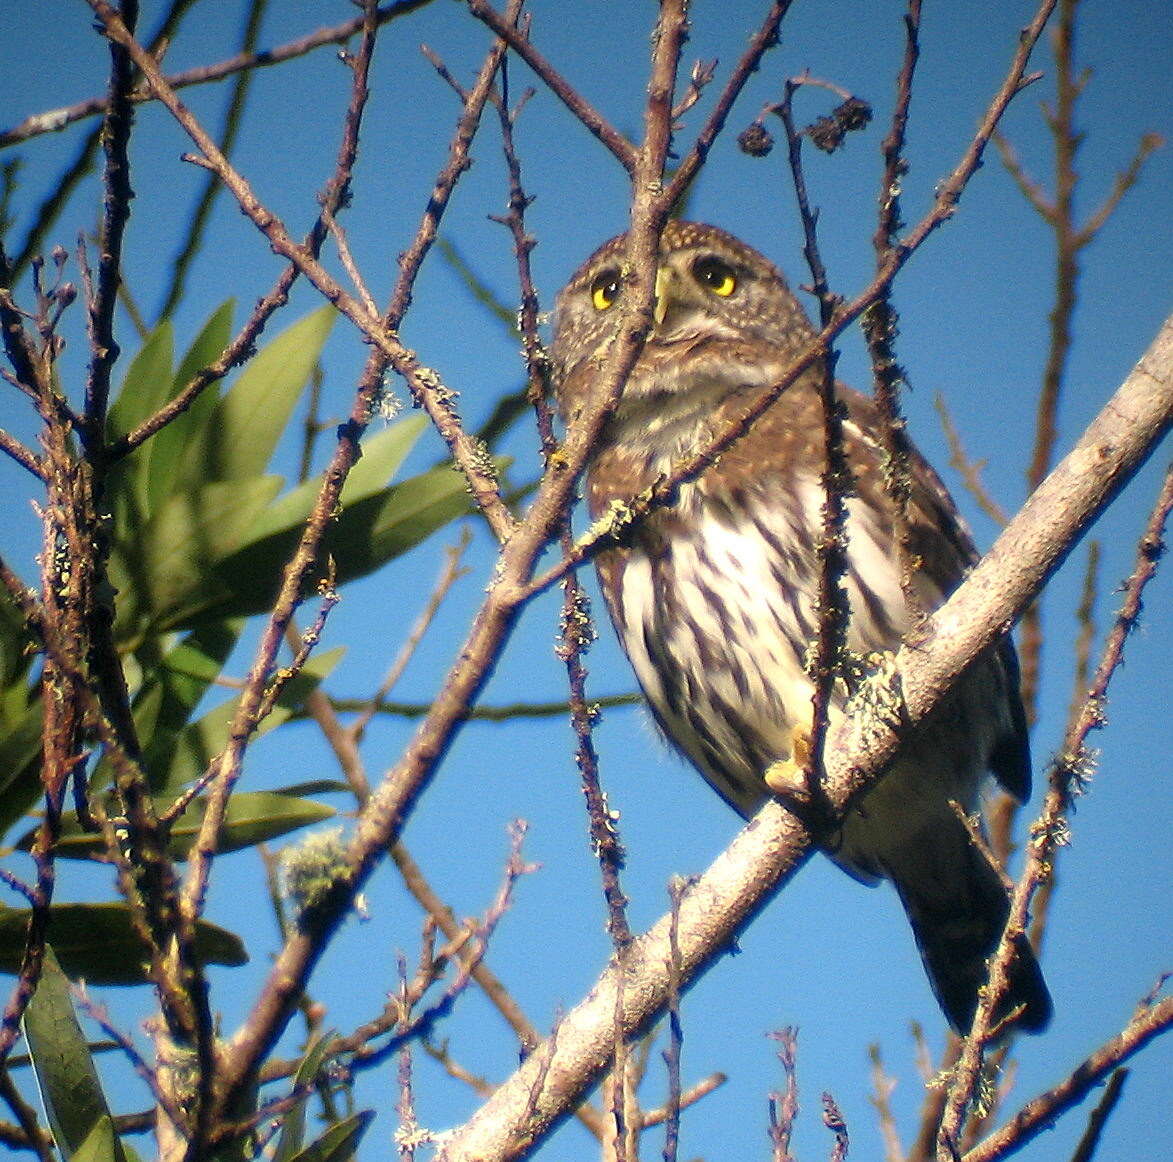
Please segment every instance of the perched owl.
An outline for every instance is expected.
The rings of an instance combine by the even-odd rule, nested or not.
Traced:
[[[811,368],[708,470],[596,562],[610,615],[657,723],[731,806],[746,817],[768,796],[764,774],[777,760],[788,760],[810,726],[813,686],[804,664],[816,632],[817,539],[820,535],[824,446],[819,366]],[[954,1029],[968,1029],[990,956],[1008,914],[1008,899],[997,872],[967,833],[949,800],[973,810],[986,772],[1020,800],[1029,794],[1029,754],[1014,649],[1008,640],[982,654],[932,719],[906,739],[892,771],[851,811],[828,854],[848,873],[867,884],[890,878],[905,907],[936,995]],[[711,225],[674,221],[663,231],[656,282],[654,327],[587,467],[586,491],[593,516],[631,498],[724,428],[760,391],[774,384],[815,333],[779,271],[758,252]],[[848,506],[848,651],[857,657],[896,649],[916,618],[902,591],[893,507],[884,487],[879,413],[871,399],[841,386],[845,451],[854,479]],[[614,333],[626,237],[617,237],[589,257],[558,297],[552,355],[559,409],[570,426],[599,383],[603,349]],[[941,481],[918,455],[911,453],[912,493],[908,507],[916,598],[925,611],[941,605],[976,558],[971,540]],[[1021,1006],[1017,1027],[1038,1031],[1050,1017],[1050,1000],[1035,958],[1024,940],[1017,950],[1006,1014]],[[846,696],[839,682],[832,714],[841,716]]]

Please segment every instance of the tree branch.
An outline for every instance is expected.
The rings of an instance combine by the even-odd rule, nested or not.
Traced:
[[[1144,1006],[1123,1030],[1077,1066],[1064,1081],[1029,1102],[1004,1126],[964,1155],[963,1162],[994,1162],[1017,1151],[1027,1142],[1050,1128],[1058,1116],[1076,1105],[1107,1076],[1173,1024],[1173,998],[1166,998],[1158,1003]]]
[[[899,711],[856,716],[840,725],[830,737],[826,760],[828,801],[840,816],[892,760],[903,734],[925,719],[976,655],[996,641],[1072,549],[1079,536],[1119,491],[1173,423],[1173,317],[1121,387],[1097,416],[1077,445],[1033,495],[961,587],[927,623],[925,639],[900,650],[885,680],[872,679],[870,704]],[[633,942],[621,965],[609,967],[584,1000],[560,1021],[556,1039],[548,1039],[440,1151],[439,1162],[495,1162],[515,1158],[554,1128],[608,1065],[612,1049],[617,988],[624,988],[625,1034],[634,1035],[654,1021],[667,1004],[673,960],[669,937],[673,919],[669,915]],[[768,803],[681,898],[677,919],[681,989],[686,987],[722,954],[813,851],[813,838],[799,818],[778,800]]]
[[[214,82],[245,70],[273,66],[306,54],[319,47],[344,42],[361,30],[365,17],[359,16],[338,25],[324,28],[275,48],[254,52],[243,52],[215,64],[201,66],[167,76],[167,84],[173,89]],[[0,132],[0,150],[46,133],[57,132],[78,121],[104,114],[108,106],[108,97],[96,96],[72,105],[32,115],[11,129]],[[378,8],[376,19],[380,25],[424,6],[432,0],[397,0]],[[154,91],[145,86],[130,93],[130,100],[138,105],[158,99]]]

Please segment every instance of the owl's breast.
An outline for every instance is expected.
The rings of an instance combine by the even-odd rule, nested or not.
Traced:
[[[802,546],[786,544],[787,530],[765,530],[747,513],[711,504],[692,487],[673,508],[655,514],[634,533],[631,544],[599,556],[598,570],[611,617],[650,706],[663,731],[737,810],[749,814],[766,794],[761,773],[775,759],[789,755],[793,727],[809,714],[811,686],[804,669],[804,658],[813,629],[810,595],[789,582],[787,560],[802,556]]]

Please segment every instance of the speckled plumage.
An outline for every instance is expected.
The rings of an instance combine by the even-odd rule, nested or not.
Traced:
[[[681,487],[676,503],[651,515],[623,546],[598,557],[598,573],[609,612],[659,726],[735,809],[748,816],[769,793],[762,774],[776,760],[790,758],[794,739],[810,723],[812,687],[803,664],[815,632],[815,543],[820,521],[823,430],[816,366],[808,371],[699,480]],[[933,720],[906,742],[892,772],[852,810],[830,855],[851,874],[867,882],[891,878],[905,905],[937,996],[956,1028],[970,1020],[987,957],[1008,912],[999,878],[955,816],[950,798],[972,810],[987,770],[1020,799],[1029,791],[1029,757],[1013,650],[1008,641],[979,658]],[[593,516],[631,498],[722,429],[763,389],[777,381],[814,332],[779,271],[762,256],[723,231],[696,223],[671,222],[661,240],[655,324],[588,467],[586,492]],[[878,412],[870,399],[843,387],[845,450],[854,478],[848,521],[849,652],[861,656],[895,649],[916,619],[902,592],[892,504],[884,488]],[[603,352],[614,332],[625,238],[610,240],[583,265],[558,297],[553,358],[558,407],[569,425],[598,382]],[[929,611],[943,601],[975,559],[973,544],[940,480],[914,451],[908,516],[917,602]],[[1024,1003],[1021,1027],[1039,1029],[1049,1016],[1049,999],[1034,958],[1021,948],[1009,1003]],[[843,714],[843,697],[838,695],[831,714]]]

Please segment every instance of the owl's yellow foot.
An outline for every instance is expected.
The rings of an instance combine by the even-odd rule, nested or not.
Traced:
[[[791,729],[791,754],[787,757],[776,760],[764,772],[764,780],[773,794],[784,796],[806,795],[807,787],[806,772],[810,763],[812,751],[812,738],[808,727],[796,726]]]

